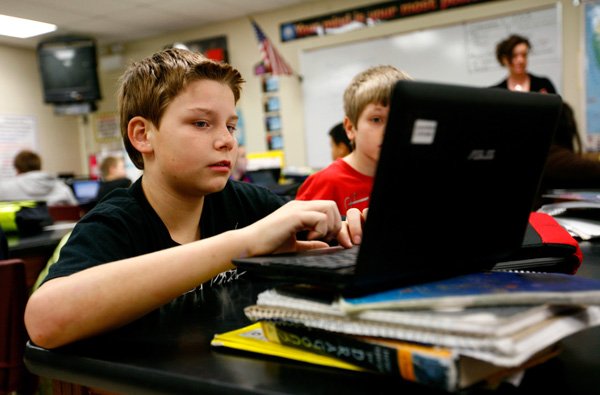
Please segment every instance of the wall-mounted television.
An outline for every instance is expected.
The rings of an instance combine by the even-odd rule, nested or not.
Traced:
[[[37,47],[37,55],[43,90],[44,102],[59,105],[81,103],[93,103],[101,98],[97,68],[97,57],[95,40],[87,37],[58,37],[40,42]]]

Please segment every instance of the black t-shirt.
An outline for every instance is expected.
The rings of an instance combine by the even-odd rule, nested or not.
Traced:
[[[141,177],[128,189],[114,190],[108,198],[98,204],[80,220],[74,228],[68,242],[61,248],[59,260],[51,266],[45,280],[69,275],[97,265],[161,250],[180,245],[171,238],[165,225],[146,199],[142,189]],[[206,238],[231,230],[244,227],[255,222],[279,208],[285,201],[265,188],[252,184],[230,180],[222,191],[206,196],[200,221],[201,237]]]

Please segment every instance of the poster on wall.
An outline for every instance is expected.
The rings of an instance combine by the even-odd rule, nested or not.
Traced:
[[[101,143],[114,142],[120,142],[121,140],[120,126],[119,121],[119,117],[117,113],[103,113],[96,115],[94,126],[95,137],[96,141]]]
[[[585,81],[586,95],[585,104],[586,108],[585,118],[586,126],[584,130],[588,133],[585,139],[586,148],[590,151],[600,151],[600,4],[587,3],[585,11],[585,43],[586,65]]]
[[[184,42],[185,46],[192,51],[196,51],[201,53],[208,58],[219,62],[223,62],[228,63],[227,39],[226,36],[218,36],[211,38],[203,39]]]
[[[280,25],[280,38],[282,42],[290,41],[309,37],[340,34],[403,18],[421,15],[433,12],[445,11],[455,8],[487,2],[491,0],[397,0],[383,2],[355,8],[342,10],[332,13],[311,18],[287,22]]]
[[[15,172],[13,164],[13,159],[18,152],[23,149],[28,149],[37,151],[37,129],[36,118],[32,116],[4,115],[0,115],[0,178],[5,178],[15,176]]]

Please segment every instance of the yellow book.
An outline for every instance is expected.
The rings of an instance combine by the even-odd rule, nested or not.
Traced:
[[[325,366],[357,371],[367,371],[365,369],[353,364],[348,363],[335,358],[317,354],[269,341],[265,336],[262,329],[261,324],[257,322],[248,326],[235,330],[219,334],[215,334],[210,344],[215,347],[224,347],[257,353]]]

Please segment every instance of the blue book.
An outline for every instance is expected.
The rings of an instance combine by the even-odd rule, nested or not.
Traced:
[[[594,305],[600,304],[600,281],[561,273],[541,273],[492,271],[468,274],[438,281],[394,289],[353,298],[340,298],[340,306],[346,313],[370,309],[438,309],[461,308],[472,306],[527,305],[541,304]]]

